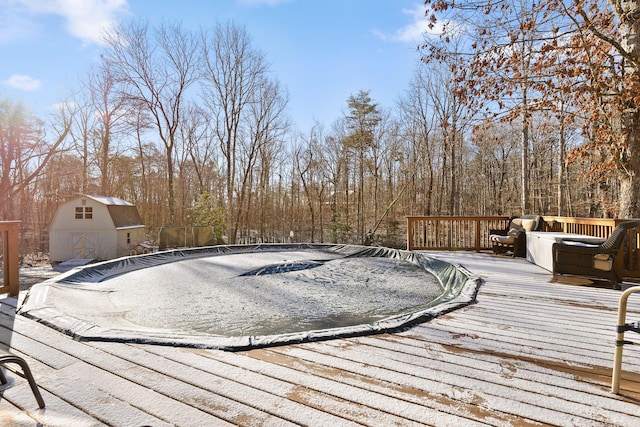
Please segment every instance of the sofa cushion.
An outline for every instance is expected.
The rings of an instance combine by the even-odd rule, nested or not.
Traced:
[[[611,271],[613,266],[613,259],[607,254],[596,254],[593,258],[594,268],[598,270],[605,271]]]
[[[536,226],[536,221],[532,219],[522,219],[522,224],[521,224],[525,231],[533,231]]]
[[[510,245],[515,243],[516,236],[514,235],[498,235],[494,234],[489,236],[491,241],[500,243]]]

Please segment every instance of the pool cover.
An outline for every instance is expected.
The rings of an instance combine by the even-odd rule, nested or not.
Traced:
[[[341,337],[397,331],[474,301],[480,281],[463,268],[419,253],[378,247],[318,244],[271,244],[220,246],[162,252],[118,259],[79,268],[31,287],[18,312],[81,340],[119,341],[236,350]]]

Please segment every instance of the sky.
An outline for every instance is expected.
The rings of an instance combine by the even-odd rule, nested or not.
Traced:
[[[391,110],[407,89],[420,57],[417,48],[427,27],[425,8],[420,0],[104,0],[0,0],[0,97],[23,103],[35,113],[41,116],[69,97],[86,75],[89,68],[104,50],[102,39],[103,32],[120,22],[132,19],[146,20],[153,25],[180,22],[185,29],[197,30],[229,22],[244,27],[251,38],[253,47],[263,53],[274,75],[289,94],[288,113],[298,131],[308,132],[315,122],[329,126],[347,111],[347,99],[361,90],[370,91],[370,96],[382,109]]]

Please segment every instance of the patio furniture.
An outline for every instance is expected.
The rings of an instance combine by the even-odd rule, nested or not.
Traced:
[[[27,363],[24,359],[20,357],[3,350],[0,350],[0,365],[3,366],[8,363],[13,363],[17,364],[22,368],[23,374],[22,376],[27,379],[28,382],[38,404],[40,409],[44,409],[45,405],[44,401],[33,376]],[[0,383],[4,385],[8,382],[4,373],[0,368]]]
[[[640,221],[627,221],[617,225],[609,237],[603,242],[599,244],[590,243],[579,240],[565,240],[553,244],[552,250],[553,258],[553,274],[566,274],[608,280],[614,289],[620,289],[619,283],[621,279],[617,274],[614,268],[615,261],[630,230],[640,228]]]
[[[513,257],[526,257],[526,231],[539,231],[542,225],[542,217],[537,215],[525,215],[516,218],[512,218],[507,229],[501,230],[489,230],[489,238],[492,244],[492,249],[495,254],[505,254],[510,252]]]
[[[553,271],[553,244],[560,243],[565,240],[576,241],[597,245],[602,243],[607,239],[587,235],[571,233],[557,232],[526,232],[526,257],[528,261],[551,272]]]

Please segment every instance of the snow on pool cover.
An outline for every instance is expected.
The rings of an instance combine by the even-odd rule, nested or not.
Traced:
[[[461,267],[417,253],[386,248],[349,245],[305,244],[220,246],[162,252],[114,260],[82,267],[31,287],[18,312],[81,340],[117,341],[238,350],[290,343],[394,331],[421,322],[474,301],[480,280]]]

